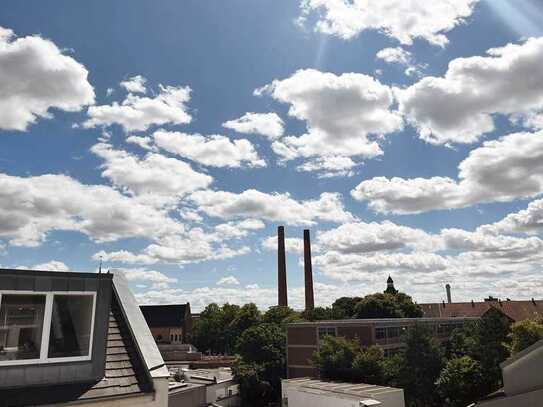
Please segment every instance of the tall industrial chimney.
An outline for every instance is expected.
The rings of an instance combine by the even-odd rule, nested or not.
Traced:
[[[310,235],[310,231],[306,229],[304,232],[304,264],[305,286],[305,309],[310,310],[314,309],[314,299],[313,282],[312,267],[311,258]]]
[[[452,303],[451,291],[451,287],[450,284],[447,283],[445,287],[446,288],[447,300],[447,301],[449,304]]]
[[[278,229],[278,306],[288,307],[287,286],[286,266],[285,243],[284,226],[279,226]]]

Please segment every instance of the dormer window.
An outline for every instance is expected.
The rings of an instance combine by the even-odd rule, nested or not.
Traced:
[[[62,292],[32,293],[12,291],[0,292],[0,365],[38,364],[63,362],[91,360],[96,292]]]

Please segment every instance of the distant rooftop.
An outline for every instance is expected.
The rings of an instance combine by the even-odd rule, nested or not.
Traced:
[[[184,304],[158,305],[145,305],[139,306],[149,327],[178,327],[183,325],[187,312],[190,312],[190,307],[189,303]]]
[[[384,318],[352,319],[330,320],[324,320],[305,322],[299,322],[289,323],[288,326],[304,326],[327,325],[347,325],[370,324],[397,324],[408,323],[441,322],[446,322],[462,320],[475,320],[479,318],[475,317],[460,317],[456,318],[450,317],[423,317],[419,318]]]
[[[302,389],[310,390],[314,395],[315,392],[323,394],[326,393],[335,393],[341,395],[347,395],[362,398],[374,398],[379,399],[382,395],[403,393],[402,389],[384,386],[373,385],[361,383],[352,383],[325,381],[310,378],[297,378],[291,379],[282,380],[283,385],[293,386]]]

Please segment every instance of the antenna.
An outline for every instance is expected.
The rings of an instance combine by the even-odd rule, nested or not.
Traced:
[[[99,266],[99,270],[98,273],[101,274],[102,272],[102,256],[100,256]]]

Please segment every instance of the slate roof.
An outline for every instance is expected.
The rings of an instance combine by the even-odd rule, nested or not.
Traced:
[[[424,317],[482,317],[489,309],[494,308],[501,311],[513,321],[519,321],[527,319],[543,319],[543,300],[527,301],[492,301],[478,302],[444,303],[419,304],[423,311]]]
[[[188,304],[162,305],[147,305],[139,306],[149,327],[181,327],[184,325],[186,313],[190,313],[190,305]]]

